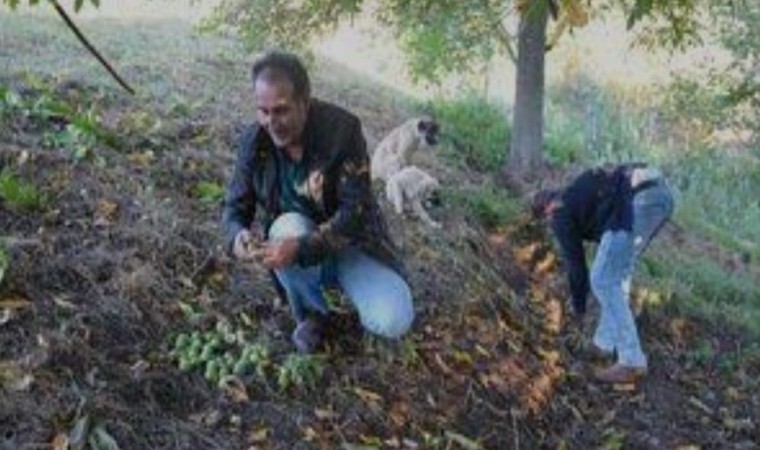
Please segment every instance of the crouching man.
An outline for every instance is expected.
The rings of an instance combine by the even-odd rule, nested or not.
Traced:
[[[232,178],[226,195],[223,217],[229,251],[240,261],[257,260],[272,273],[278,293],[286,297],[296,322],[292,338],[294,345],[302,352],[314,352],[321,343],[329,313],[322,288],[334,286],[341,288],[358,312],[363,327],[370,332],[386,338],[398,338],[410,328],[414,314],[410,288],[402,275],[403,269],[371,188],[369,158],[359,119],[344,109],[311,97],[309,76],[301,61],[290,53],[269,52],[255,61],[252,70],[253,93],[256,110],[255,122],[243,134]],[[253,224],[258,212],[260,221]]]
[[[535,217],[547,220],[557,240],[567,270],[574,312],[579,315],[585,314],[589,285],[600,305],[600,314],[591,350],[598,355],[617,356],[617,363],[597,372],[595,377],[602,382],[615,383],[630,383],[644,375],[647,369],[647,358],[642,350],[636,324],[629,304],[630,284],[635,261],[673,212],[674,202],[671,191],[658,169],[641,164],[630,164],[606,168],[596,168],[585,171],[564,189],[541,191],[534,195],[531,206]],[[584,250],[584,241],[600,242],[589,275]]]

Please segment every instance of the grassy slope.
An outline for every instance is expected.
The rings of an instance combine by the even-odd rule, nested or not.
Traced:
[[[12,261],[2,299],[21,298],[31,301],[0,328],[0,378],[7,388],[19,369],[36,377],[30,388],[0,391],[1,445],[48,442],[86,416],[104,427],[126,448],[298,448],[332,448],[348,442],[402,447],[402,437],[424,448],[466,447],[474,438],[489,448],[540,447],[672,448],[689,444],[727,448],[753,448],[760,413],[756,360],[746,351],[743,333],[727,331],[664,307],[653,307],[642,328],[653,362],[651,379],[637,394],[607,390],[586,382],[586,367],[578,362],[572,328],[557,334],[561,323],[562,275],[541,231],[517,219],[490,238],[453,207],[443,212],[447,232],[430,236],[421,225],[389,217],[409,262],[418,302],[414,334],[397,346],[371,340],[342,344],[329,353],[318,391],[278,389],[274,380],[248,380],[247,399],[211,388],[200,376],[180,373],[169,358],[167,340],[177,332],[208,327],[219,316],[236,321],[242,311],[255,319],[249,332],[271,344],[273,365],[281,367],[289,354],[287,309],[274,303],[266,278],[229,263],[213,247],[218,243],[217,208],[199,200],[193,188],[201,181],[223,183],[231,160],[233,135],[251,113],[247,93],[247,57],[234,45],[222,40],[192,37],[182,23],[92,21],[82,27],[142,94],[130,100],[111,82],[55,19],[0,14],[2,77],[15,85],[60,88],[65,80],[78,79],[85,96],[72,103],[96,106],[105,127],[122,137],[117,150],[98,145],[95,158],[73,165],[68,151],[40,148],[42,131],[19,118],[5,119],[0,128],[0,161],[45,192],[51,200],[41,212],[23,213],[1,204],[3,233],[13,238]],[[327,61],[316,71],[315,92],[354,110],[365,120],[369,140],[375,140],[411,111],[409,104],[394,93],[369,85]],[[447,167],[433,158],[428,162],[444,179],[482,181],[482,176]],[[201,316],[193,323],[177,304],[193,304]],[[656,252],[651,264],[668,264],[667,253]],[[18,161],[24,151],[31,156],[23,164]]]

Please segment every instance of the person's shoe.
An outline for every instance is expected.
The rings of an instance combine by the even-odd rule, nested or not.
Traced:
[[[619,364],[615,364],[611,366],[600,370],[595,373],[595,378],[600,382],[612,384],[631,384],[635,383],[645,376],[647,371],[646,367],[639,367],[627,366]]]
[[[313,353],[318,350],[322,343],[324,332],[324,326],[317,320],[312,318],[308,318],[298,323],[292,334],[292,342],[299,352],[304,353]]]
[[[603,362],[611,360],[615,356],[615,352],[603,349],[593,343],[590,343],[585,346],[583,353],[585,358],[586,359],[593,362]]]

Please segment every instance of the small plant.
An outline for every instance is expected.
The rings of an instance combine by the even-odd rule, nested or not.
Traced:
[[[283,390],[293,387],[310,389],[314,388],[321,377],[323,372],[323,366],[321,360],[312,355],[290,354],[282,365],[280,366],[278,374],[278,385]]]
[[[9,117],[22,110],[23,108],[23,102],[20,96],[14,91],[4,86],[0,86],[0,117]]]
[[[410,339],[405,339],[402,344],[401,353],[402,365],[405,367],[415,367],[419,365],[422,360],[418,346],[416,342]]]
[[[201,202],[209,204],[215,204],[220,202],[224,196],[225,192],[223,188],[218,184],[214,182],[201,182],[196,185],[194,191],[196,196],[199,198]]]
[[[0,198],[6,202],[14,209],[33,210],[41,209],[44,203],[44,197],[33,184],[25,182],[17,177],[8,170],[4,170],[0,175]]]
[[[688,353],[688,357],[691,363],[698,366],[703,367],[707,366],[714,357],[715,355],[715,351],[710,341],[706,340],[701,340],[697,347],[693,350]]]
[[[74,159],[78,161],[87,158],[91,153],[97,141],[97,136],[93,132],[74,123],[68,123],[62,130],[58,131],[45,133],[43,137],[43,146],[56,149],[64,149],[70,151]]]

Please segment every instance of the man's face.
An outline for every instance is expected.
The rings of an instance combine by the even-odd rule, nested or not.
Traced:
[[[269,80],[259,78],[254,85],[254,96],[256,104],[256,118],[258,122],[267,132],[277,147],[288,147],[299,143],[305,126],[308,110],[308,100],[300,100],[295,97],[293,84],[286,80]]]

